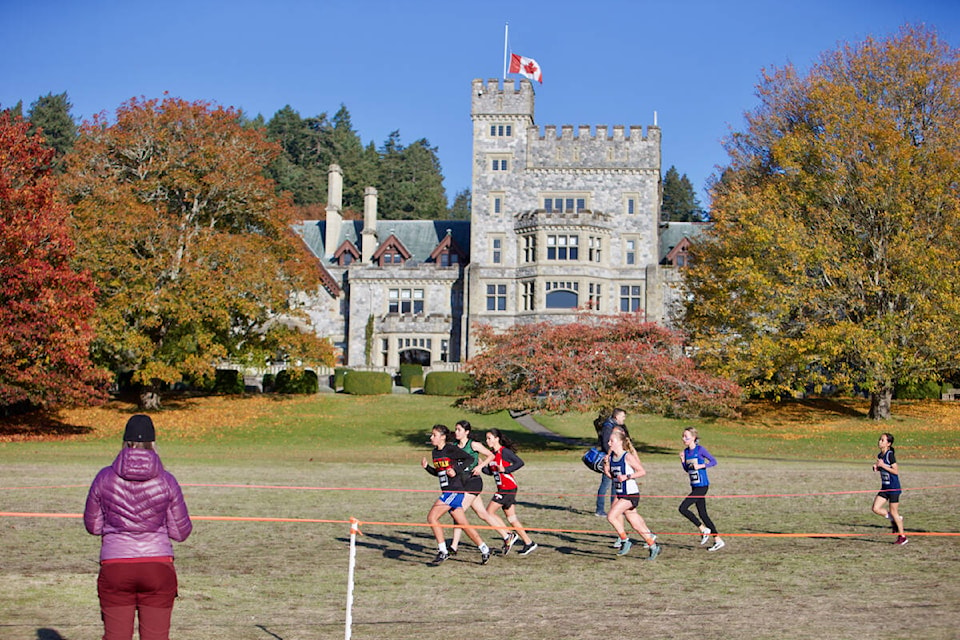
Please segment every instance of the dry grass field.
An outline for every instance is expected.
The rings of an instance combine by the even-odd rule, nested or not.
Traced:
[[[725,534],[727,548],[708,554],[676,508],[688,487],[676,461],[678,423],[637,416],[630,424],[644,444],[641,457],[647,470],[640,510],[665,546],[661,558],[649,563],[640,547],[617,558],[609,525],[591,513],[598,476],[578,462],[583,446],[556,446],[525,435],[503,415],[476,417],[478,428],[509,427],[523,442],[518,513],[540,547],[529,556],[496,556],[484,567],[470,544],[439,568],[426,565],[435,551],[431,534],[421,523],[436,496],[435,480],[419,467],[426,427],[461,415],[437,399],[410,398],[357,402],[337,396],[298,400],[200,401],[173,407],[156,417],[165,464],[179,479],[196,522],[193,536],[176,547],[181,586],[171,637],[178,640],[237,639],[290,640],[345,637],[350,517],[362,522],[357,544],[352,638],[437,640],[454,636],[543,640],[614,636],[689,639],[954,639],[960,624],[960,535],[960,525],[960,465],[950,446],[960,428],[933,415],[953,407],[902,408],[896,421],[881,426],[819,410],[766,411],[762,420],[700,425],[721,465],[711,471],[711,513]],[[61,517],[0,517],[4,554],[0,564],[0,640],[93,640],[101,635],[95,590],[99,541],[85,533],[78,518],[89,481],[117,453],[119,428],[132,408],[117,406],[59,415],[27,425],[7,424],[0,447],[0,511]],[[905,547],[895,547],[883,521],[869,511],[878,480],[870,469],[877,432],[890,428],[904,437],[902,511],[911,540]],[[567,416],[543,418],[559,431],[593,430]],[[55,425],[53,438],[38,435]],[[767,440],[783,445],[767,451]]]

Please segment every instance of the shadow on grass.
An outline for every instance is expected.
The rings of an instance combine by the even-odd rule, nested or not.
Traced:
[[[61,436],[70,436],[88,434],[94,430],[90,427],[68,424],[41,412],[36,412],[28,414],[8,417],[0,419],[0,437],[40,437],[47,438]]]
[[[501,431],[517,445],[517,451],[522,456],[523,452],[553,452],[584,451],[597,444],[595,439],[581,439],[557,440],[519,429]],[[430,447],[429,438],[429,433],[396,430],[389,433],[391,437],[414,448]],[[643,442],[634,442],[635,447],[639,453],[650,454],[675,454],[677,449],[653,445]],[[473,438],[483,444],[483,439]]]
[[[37,640],[65,640],[61,634],[54,629],[46,628],[41,628],[36,630],[36,634]]]
[[[516,444],[519,453],[527,452],[562,451],[578,450],[592,446],[591,442],[585,441],[574,443],[559,442],[522,430],[502,430],[505,435]],[[429,438],[429,433],[425,431],[415,432],[396,430],[389,433],[390,436],[403,443],[415,448],[430,447]],[[475,436],[474,440],[483,444],[484,440]]]

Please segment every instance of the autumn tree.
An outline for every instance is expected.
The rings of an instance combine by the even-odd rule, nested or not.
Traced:
[[[747,115],[745,130],[734,134],[726,144],[731,161],[713,191],[713,230],[694,247],[693,267],[686,271],[690,298],[685,315],[699,359],[713,370],[737,380],[752,394],[780,395],[831,387],[869,393],[871,418],[889,417],[894,385],[935,379],[955,367],[960,351],[960,147],[960,61],[958,53],[931,31],[906,26],[894,37],[844,46],[826,54],[804,75],[790,65],[764,74],[758,87],[759,105]]]
[[[89,348],[94,335],[90,322],[94,311],[94,284],[90,274],[73,268],[74,244],[69,236],[68,209],[58,197],[56,182],[49,168],[56,152],[40,138],[29,133],[30,125],[17,116],[6,115],[0,118],[0,407],[22,404],[45,407],[92,402],[104,398],[108,372],[93,367]]]
[[[290,330],[303,322],[293,305],[294,293],[316,288],[317,266],[291,231],[293,204],[277,195],[275,184],[264,176],[264,169],[280,151],[254,128],[242,126],[237,111],[168,97],[161,100],[133,99],[119,107],[113,124],[102,114],[85,123],[69,160],[65,191],[74,205],[73,217],[81,264],[92,272],[99,287],[97,354],[116,373],[132,370],[134,381],[145,385],[144,404],[157,402],[157,391],[184,378],[209,379],[219,361],[257,362],[273,358],[332,364],[332,345],[308,333]]]
[[[559,325],[544,323],[515,326],[501,334],[486,325],[477,326],[477,338],[482,350],[464,366],[473,377],[475,386],[463,405],[474,410],[484,412],[541,408],[552,411],[594,411],[619,406],[630,410],[663,414],[668,416],[731,415],[739,402],[739,391],[736,385],[703,373],[683,354],[681,334],[651,322],[643,322],[638,314],[623,314],[613,317],[590,317],[578,322]]]

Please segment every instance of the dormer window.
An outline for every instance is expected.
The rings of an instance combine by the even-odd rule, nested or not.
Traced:
[[[380,258],[380,266],[399,265],[403,263],[403,257],[396,249],[389,249],[382,254]]]
[[[354,244],[348,240],[345,240],[340,246],[333,255],[334,261],[340,266],[347,266],[360,258],[360,253]]]
[[[381,267],[388,266],[399,266],[412,257],[412,255],[392,233],[389,237],[372,256],[373,260]]]

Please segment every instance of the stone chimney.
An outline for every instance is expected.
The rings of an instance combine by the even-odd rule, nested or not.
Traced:
[[[361,240],[362,263],[369,263],[378,245],[378,235],[376,230],[377,224],[377,190],[373,187],[367,186],[364,192],[364,223]]]
[[[324,240],[324,252],[327,259],[331,258],[339,245],[342,222],[342,200],[343,176],[341,168],[336,164],[331,164],[328,170],[328,190],[326,212],[326,232]]]

